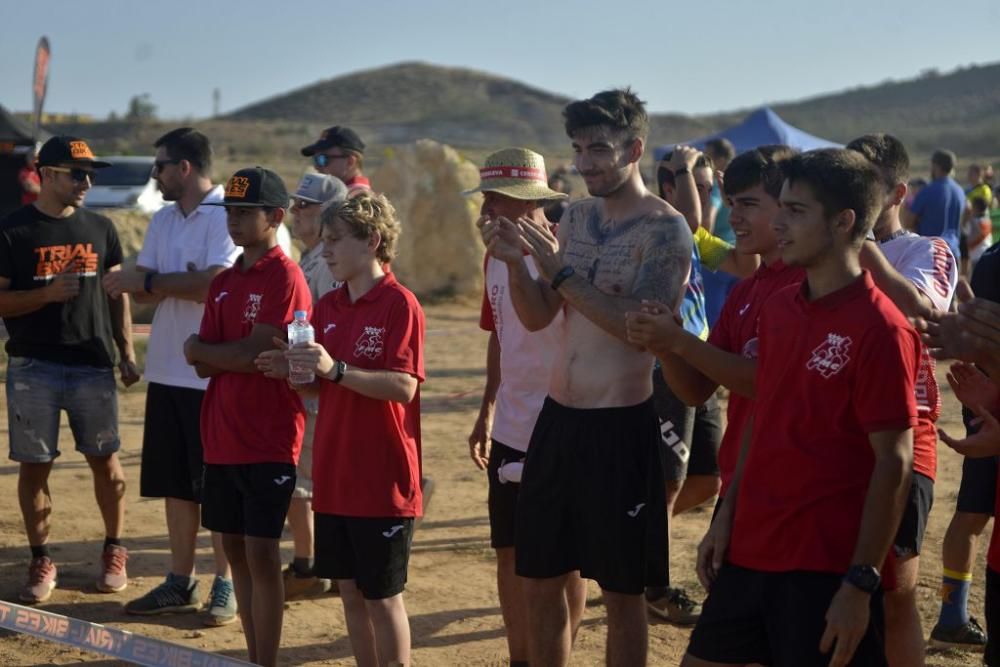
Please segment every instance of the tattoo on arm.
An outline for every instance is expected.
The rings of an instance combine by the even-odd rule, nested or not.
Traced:
[[[652,228],[642,249],[642,255],[632,295],[636,300],[649,299],[658,300],[673,308],[679,304],[684,287],[688,280],[691,266],[692,244],[692,236],[683,218],[678,216],[663,219],[663,223]]]

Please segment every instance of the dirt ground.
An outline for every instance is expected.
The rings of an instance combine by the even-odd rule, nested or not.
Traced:
[[[485,476],[468,460],[467,437],[477,413],[485,374],[486,336],[477,328],[478,312],[476,306],[436,305],[427,308],[426,366],[429,378],[422,388],[424,467],[438,484],[428,514],[415,535],[405,600],[411,619],[415,665],[506,665],[506,649],[494,578],[494,558],[489,547]],[[145,386],[141,384],[121,393],[120,419],[123,441],[122,457],[128,481],[127,540],[131,586],[121,594],[101,595],[94,589],[102,532],[86,462],[73,450],[67,428],[60,433],[64,455],[55,466],[50,484],[55,503],[52,544],[61,584],[43,609],[238,658],[245,658],[244,641],[238,623],[221,628],[204,628],[195,614],[148,619],[124,615],[122,604],[158,584],[166,568],[168,555],[162,502],[139,499],[138,484]],[[280,659],[282,665],[353,665],[340,602],[335,596],[289,603],[286,611]],[[922,557],[919,597],[926,635],[937,617],[941,539],[953,510],[961,466],[960,458],[942,446],[935,503]],[[28,553],[16,500],[17,467],[6,463],[0,471],[0,598],[14,601],[26,572]],[[120,664],[112,660],[18,634],[0,632],[0,665]],[[673,580],[697,596],[702,594],[693,571],[693,552],[709,521],[710,509],[698,509],[673,521]],[[573,655],[574,665],[602,664],[605,622],[596,586],[591,582],[590,600]],[[650,665],[677,665],[685,648],[689,630],[655,622],[650,629]],[[978,664],[976,655],[949,652],[929,654],[928,665],[949,666]],[[982,620],[984,549],[980,551],[972,593],[971,612]],[[207,536],[200,537],[198,566],[205,592],[210,585],[211,558]],[[944,383],[944,428],[960,431],[957,403]],[[291,556],[291,540],[287,532],[282,544],[287,561]],[[0,428],[5,428],[6,413],[0,417]]]

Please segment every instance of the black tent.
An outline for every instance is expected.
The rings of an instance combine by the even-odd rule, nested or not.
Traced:
[[[0,104],[0,217],[20,206],[21,196],[21,188],[18,182],[18,173],[25,163],[26,158],[37,141],[43,141],[52,135],[41,130],[38,138],[33,137],[29,126],[12,115]]]

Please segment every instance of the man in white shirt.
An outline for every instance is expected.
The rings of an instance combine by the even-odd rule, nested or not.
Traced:
[[[293,562],[283,571],[285,600],[321,595],[330,591],[333,586],[332,580],[314,576],[314,520],[312,508],[312,477],[313,441],[319,401],[316,397],[303,397],[306,410],[306,423],[297,470],[296,485],[289,507],[287,519],[293,538]],[[310,173],[303,176],[296,191],[292,196],[292,235],[303,245],[299,263],[307,282],[312,298],[313,310],[320,298],[340,284],[335,281],[323,256],[321,212],[337,206],[348,198],[348,189],[340,179],[331,175]]]
[[[480,327],[490,333],[487,354],[487,382],[480,412],[469,439],[470,453],[474,463],[488,474],[488,504],[492,546],[497,552],[497,583],[512,667],[528,664],[527,631],[527,613],[520,579],[515,575],[514,528],[521,469],[533,430],[548,391],[550,367],[564,335],[562,314],[558,314],[549,325],[536,332],[528,331],[518,318],[509,294],[508,266],[503,262],[487,254],[485,265],[485,281]],[[546,173],[542,156],[526,149],[509,148],[490,155],[481,171],[481,185],[474,192],[483,192],[482,222],[504,218],[513,221],[525,216],[545,223],[544,204],[567,198],[546,185]],[[586,599],[586,584],[575,571],[567,580],[565,590],[573,635],[579,625]],[[526,263],[533,277],[537,277],[537,269],[529,256]]]
[[[149,383],[146,405],[140,487],[141,497],[164,497],[172,563],[165,581],[145,595],[126,604],[126,612],[141,615],[194,612],[202,608],[195,572],[195,542],[199,527],[203,469],[200,430],[200,409],[208,380],[198,378],[183,356],[183,342],[199,329],[209,285],[218,273],[232,265],[239,252],[228,234],[225,207],[203,205],[223,200],[222,188],[214,186],[210,178],[212,152],[207,136],[191,128],[177,128],[158,139],[154,175],[165,200],[175,202],[157,212],[150,222],[135,270],[109,274],[103,284],[112,298],[127,291],[140,303],[157,304],[147,351],[145,374]],[[236,619],[236,601],[229,567],[222,548],[220,535],[212,534],[216,573],[208,603],[205,624],[212,626],[228,624]]]

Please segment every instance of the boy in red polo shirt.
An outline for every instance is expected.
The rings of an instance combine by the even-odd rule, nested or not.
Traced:
[[[912,467],[912,428],[918,424],[914,390],[921,355],[917,334],[859,264],[859,249],[879,212],[883,196],[879,173],[864,157],[852,151],[829,149],[798,155],[782,164],[786,178],[781,193],[781,208],[773,224],[784,263],[805,268],[805,282],[782,289],[763,305],[759,321],[759,340],[753,415],[748,424],[749,444],[743,447],[729,490],[699,551],[699,575],[710,591],[682,664],[689,666],[759,663],[777,667],[807,665],[885,665],[879,565],[884,562],[901,516]]]
[[[400,228],[393,207],[384,196],[362,191],[344,203],[323,213],[324,256],[335,280],[344,284],[320,298],[313,317],[317,343],[286,350],[273,350],[260,355],[257,365],[269,377],[288,377],[288,362],[313,368],[317,378],[311,385],[296,387],[305,393],[320,393],[314,444],[315,575],[337,580],[355,659],[361,665],[410,664],[410,633],[403,597],[414,519],[422,514],[419,383],[424,380],[423,356],[424,314],[414,295],[383,269],[393,258]]]
[[[223,545],[233,572],[234,586],[251,662],[267,666],[276,664],[283,616],[283,590],[279,541],[296,479],[295,471],[304,428],[304,409],[300,398],[286,383],[259,375],[253,361],[281,337],[295,310],[308,311],[312,299],[301,269],[283,253],[275,237],[290,198],[279,176],[270,170],[256,167],[238,171],[227,183],[223,205],[227,208],[228,229],[234,243],[244,249],[234,266],[220,273],[211,283],[199,334],[193,335],[184,344],[185,357],[201,376],[211,378],[202,404],[201,423],[205,468],[202,514],[203,527],[223,534]]]
[[[722,486],[720,496],[725,495],[736,466],[741,436],[752,408],[752,389],[757,353],[757,324],[761,307],[776,292],[786,286],[800,283],[805,275],[801,267],[785,265],[771,224],[779,208],[778,199],[784,179],[780,164],[795,153],[789,146],[762,146],[741,154],[731,161],[724,174],[723,187],[731,209],[730,222],[736,235],[736,251],[742,254],[760,254],[762,264],[753,274],[736,284],[726,301],[719,319],[712,329],[707,342],[686,331],[662,304],[648,304],[646,311],[627,314],[629,340],[654,352],[660,360],[664,378],[677,396],[689,406],[701,405],[722,385],[731,390],[727,411],[727,427],[720,445],[718,459]]]

